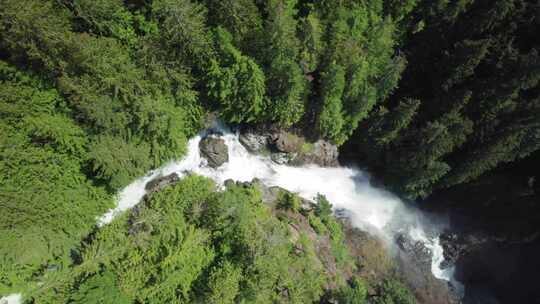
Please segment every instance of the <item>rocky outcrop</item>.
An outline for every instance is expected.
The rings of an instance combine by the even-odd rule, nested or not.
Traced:
[[[256,132],[252,130],[246,130],[239,135],[239,140],[242,145],[249,151],[253,153],[259,153],[264,151],[268,149],[268,141],[269,135],[265,135]]]
[[[270,141],[277,151],[287,153],[294,153],[300,150],[304,140],[297,136],[291,133],[283,131],[278,131],[280,132],[273,133],[270,138]]]
[[[312,145],[308,145],[309,149],[297,155],[296,161],[301,164],[307,164],[311,163],[316,164],[323,166],[339,166],[338,159],[339,154],[337,146],[332,144],[327,141],[323,140],[319,140]]]
[[[444,249],[445,265],[455,267],[455,278],[466,285],[464,303],[530,303],[533,298],[540,299],[537,283],[537,275],[540,268],[540,242],[537,238],[538,234],[500,234],[494,235],[483,230],[471,230],[465,231],[458,231],[446,232],[440,236],[440,242]]]
[[[177,173],[172,173],[172,174],[165,176],[160,176],[155,178],[148,182],[145,186],[145,190],[150,193],[162,190],[167,185],[175,183],[179,181],[179,177]]]
[[[269,128],[264,130],[254,129],[246,129],[241,131],[239,138],[242,145],[250,152],[255,153],[269,154],[270,157],[275,163],[299,166],[310,164],[316,164],[322,166],[338,166],[338,149],[336,145],[324,140],[319,140],[315,142],[309,142],[304,138],[290,132]]]
[[[452,289],[448,282],[438,279],[434,277],[431,270],[432,256],[431,250],[425,246],[422,242],[411,239],[407,234],[399,234],[395,240],[398,247],[397,258],[398,266],[404,280],[415,295],[419,303],[442,304],[450,304],[459,303],[459,299]]]
[[[228,162],[229,158],[227,145],[223,139],[211,136],[209,136],[202,139],[199,144],[199,148],[202,156],[207,160],[209,167],[216,168],[227,162]]]

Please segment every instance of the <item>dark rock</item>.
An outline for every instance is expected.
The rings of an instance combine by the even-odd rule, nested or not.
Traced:
[[[314,144],[314,148],[311,155],[315,156],[313,162],[323,166],[338,166],[338,157],[339,155],[337,146],[323,140],[319,140]]]
[[[316,204],[309,200],[302,198],[301,199],[301,211],[306,212],[306,213],[311,212],[315,210]]]
[[[199,144],[199,148],[202,156],[207,159],[209,167],[216,168],[229,161],[228,149],[226,145],[224,140],[220,138],[212,137],[208,136],[201,140]]]
[[[432,255],[431,250],[425,246],[422,242],[411,239],[407,234],[399,234],[395,241],[399,248],[397,256],[398,266],[405,282],[409,287],[416,297],[419,303],[433,303],[450,304],[459,303],[458,297],[453,291],[450,285],[446,281],[440,280],[434,277],[431,271]]]
[[[273,161],[278,164],[288,164],[291,160],[292,155],[288,153],[278,152],[276,153],[272,153],[271,156],[272,161]]]
[[[278,186],[273,186],[271,187],[261,187],[261,189],[262,199],[265,204],[271,205],[275,205],[280,194],[282,192],[287,190]]]
[[[536,283],[537,271],[540,267],[540,242],[535,241],[534,235],[516,235],[511,233],[501,234],[495,234],[491,231],[467,229],[466,231],[458,230],[441,234],[440,239],[441,245],[444,249],[445,267],[455,266],[455,278],[465,285],[465,292],[464,303],[536,303],[530,299],[540,299],[540,293]]]
[[[271,135],[271,140],[274,146],[277,150],[281,152],[288,153],[296,152],[300,150],[302,144],[302,140],[297,136],[288,132],[281,131],[275,133]]]
[[[235,181],[231,179],[228,179],[224,181],[224,186],[226,187],[230,187],[235,185]]]
[[[317,164],[321,166],[339,166],[338,159],[339,154],[337,146],[330,143],[324,140],[319,140],[314,143],[309,151],[302,151],[298,156],[293,162],[293,163],[297,165],[312,164]]]
[[[314,143],[309,143],[302,137],[286,131],[273,128],[245,129],[240,133],[239,140],[244,147],[249,151],[255,153],[260,153],[269,150],[271,159],[278,164],[286,164],[299,166],[309,164],[317,164],[321,166],[335,166],[339,165],[338,160],[339,155],[337,146],[325,140],[319,140]]]
[[[175,183],[179,181],[179,175],[175,173],[169,174],[171,175],[157,177],[148,182],[145,186],[146,191],[150,192],[154,192],[159,191],[169,184],[171,184]]]
[[[268,135],[264,135],[251,130],[240,133],[239,139],[240,143],[249,151],[254,153],[263,151],[267,149],[268,141]]]
[[[453,266],[460,257],[467,254],[472,251],[486,243],[490,241],[486,235],[479,233],[472,233],[463,235],[459,235],[456,233],[446,232],[441,234],[439,238],[441,246],[443,247],[445,260],[442,265],[444,268]]]

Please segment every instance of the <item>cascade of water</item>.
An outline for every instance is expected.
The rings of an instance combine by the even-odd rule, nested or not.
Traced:
[[[10,295],[0,298],[0,304],[20,304],[22,300],[22,295],[20,294],[10,294]]]
[[[324,194],[336,209],[345,210],[354,225],[365,230],[373,231],[387,240],[392,241],[397,233],[406,233],[413,240],[422,242],[432,253],[432,274],[441,280],[452,281],[453,269],[441,270],[440,265],[445,258],[436,233],[429,233],[434,237],[427,237],[425,224],[421,224],[422,213],[406,208],[400,198],[370,184],[369,177],[366,173],[358,169],[343,167],[328,168],[312,165],[297,167],[276,164],[268,157],[249,153],[238,140],[238,135],[219,125],[215,127],[228,148],[229,161],[216,169],[208,167],[205,159],[201,157],[199,150],[199,141],[208,134],[203,132],[188,141],[188,153],[182,160],[172,162],[159,169],[154,170],[125,187],[118,195],[116,208],[110,210],[98,219],[98,226],[110,223],[116,215],[133,207],[140,202],[146,193],[145,184],[154,178],[175,173],[181,178],[189,171],[210,178],[221,185],[228,179],[245,182],[258,178],[267,186],[278,186],[296,193],[306,199],[313,200],[317,194]],[[7,302],[10,304],[18,302]]]
[[[370,185],[368,174],[360,170],[344,167],[326,168],[313,165],[298,167],[276,164],[268,157],[249,153],[238,140],[238,135],[218,124],[214,128],[227,145],[229,154],[229,161],[216,169],[206,166],[206,160],[200,156],[198,144],[207,133],[202,133],[191,139],[188,143],[188,153],[182,160],[169,163],[159,170],[155,170],[124,188],[119,194],[117,207],[104,215],[100,220],[100,225],[110,222],[115,214],[131,208],[141,200],[145,193],[145,184],[156,176],[177,173],[181,178],[187,170],[210,178],[219,184],[223,184],[225,180],[230,179],[237,181],[250,181],[256,177],[267,186],[278,186],[298,194],[306,199],[312,199],[318,194],[324,194],[336,209],[344,209],[351,218],[353,225],[368,230],[374,231],[391,240],[395,233],[406,231],[413,240],[422,242],[432,252],[433,258],[432,270],[435,277],[449,281],[452,276],[452,269],[442,270],[439,266],[444,259],[442,248],[438,241],[438,237],[427,237],[424,229],[417,219],[422,214],[405,207],[400,199],[388,192]]]

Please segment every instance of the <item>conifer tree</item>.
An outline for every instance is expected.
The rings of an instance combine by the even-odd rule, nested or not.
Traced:
[[[265,80],[264,74],[254,60],[244,55],[233,46],[232,37],[227,31],[221,28],[217,28],[214,32],[215,47],[217,51],[217,57],[211,59],[210,66],[207,71],[206,80],[209,98],[216,104],[226,121],[234,123],[247,122],[251,122],[261,120],[264,108]]]
[[[288,127],[300,120],[304,112],[304,106],[306,94],[306,81],[303,75],[302,70],[298,62],[300,49],[296,31],[297,27],[297,22],[294,17],[296,13],[296,0],[269,0],[267,6],[268,15],[264,29],[264,33],[260,39],[264,39],[263,49],[259,56],[259,61],[264,63],[266,73],[267,73],[268,113],[270,120],[278,122],[281,126]]]

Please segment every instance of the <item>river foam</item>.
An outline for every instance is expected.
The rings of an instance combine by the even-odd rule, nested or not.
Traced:
[[[204,132],[189,140],[187,155],[181,160],[172,162],[157,170],[152,171],[126,187],[119,193],[117,207],[111,210],[99,219],[99,225],[107,224],[118,214],[136,205],[144,197],[146,183],[156,177],[176,173],[182,178],[188,171],[208,177],[221,185],[228,179],[244,182],[258,178],[267,186],[278,186],[297,193],[304,198],[312,200],[319,194],[324,194],[333,205],[335,210],[342,210],[350,217],[352,224],[362,229],[374,232],[386,239],[392,241],[396,233],[407,233],[411,239],[422,242],[433,254],[432,271],[434,276],[442,280],[451,281],[453,273],[452,269],[441,269],[440,265],[444,259],[443,250],[438,241],[438,230],[422,219],[423,214],[406,206],[398,197],[382,189],[373,186],[370,182],[369,175],[362,170],[348,167],[334,167],[330,168],[313,165],[298,167],[277,164],[268,157],[249,153],[239,141],[238,136],[223,126],[217,124],[213,131],[225,140],[229,154],[229,161],[216,169],[208,167],[205,159],[201,157],[199,150],[199,141],[208,134]]]
[[[216,169],[210,168],[199,153],[199,141],[209,133],[202,132],[188,141],[188,151],[185,157],[178,161],[174,161],[139,178],[120,191],[117,197],[117,206],[106,213],[97,220],[99,226],[109,223],[119,214],[128,210],[140,202],[146,193],[145,185],[154,178],[175,173],[181,178],[189,171],[210,178],[222,186],[227,179],[244,182],[257,178],[267,186],[278,186],[296,193],[306,199],[312,200],[319,194],[324,194],[333,205],[334,210],[340,210],[350,218],[353,225],[362,229],[375,233],[392,244],[397,233],[406,234],[414,241],[422,242],[432,253],[432,273],[436,278],[447,281],[452,281],[453,269],[441,269],[440,265],[444,261],[443,250],[438,240],[439,227],[430,223],[421,212],[407,207],[398,197],[387,191],[373,186],[367,173],[359,169],[347,167],[322,167],[315,165],[296,167],[277,164],[268,157],[249,153],[239,141],[237,134],[220,125],[216,125],[213,132],[225,140],[229,154],[229,161]],[[14,295],[14,299],[20,299],[20,295]],[[12,301],[7,304],[19,304]]]

